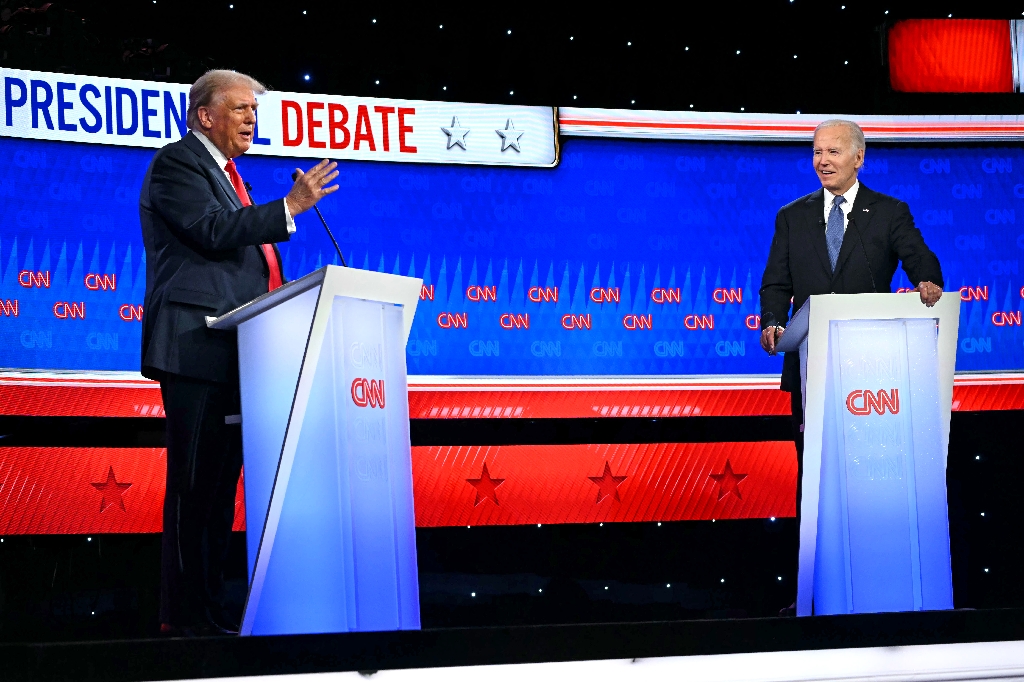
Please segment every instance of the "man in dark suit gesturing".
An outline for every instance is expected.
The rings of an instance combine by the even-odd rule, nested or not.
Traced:
[[[294,216],[311,208],[317,201],[338,188],[325,186],[336,176],[335,164],[324,161],[298,177],[285,199],[255,206],[233,160],[248,150],[254,137],[256,96],[266,89],[252,78],[233,71],[214,70],[205,74],[191,88],[187,121],[191,133],[156,152],[144,180],[140,198],[140,216],[147,260],[147,282],[143,317],[142,374],[160,382],[166,417],[167,445],[167,479],[163,518],[161,601],[161,630],[168,633],[209,634],[237,630],[223,606],[223,569],[234,513],[234,499],[242,462],[240,429],[234,416],[240,414],[236,333],[207,329],[205,317],[221,315],[283,284],[281,261],[274,243],[288,240],[295,229]]]
[[[888,292],[899,261],[926,306],[932,306],[941,298],[943,280],[939,262],[916,227],[907,204],[862,185],[857,177],[865,156],[865,138],[859,126],[852,121],[828,120],[816,127],[813,143],[813,165],[823,188],[780,208],[760,291],[761,313],[761,346],[772,355],[791,312],[799,309],[811,295]],[[785,354],[781,388],[790,392],[800,473],[802,477],[802,403],[798,354]],[[800,482],[798,477],[797,509],[799,514]]]

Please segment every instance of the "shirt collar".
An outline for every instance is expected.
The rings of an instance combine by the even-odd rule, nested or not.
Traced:
[[[202,143],[210,153],[218,167],[223,171],[229,159],[222,153],[210,139],[200,132],[193,129],[192,132]]]
[[[851,188],[841,195],[845,201],[839,208],[847,212],[851,209],[856,199],[859,189],[859,178]],[[826,211],[830,211],[835,197],[829,190],[824,190],[825,198],[825,207]]]

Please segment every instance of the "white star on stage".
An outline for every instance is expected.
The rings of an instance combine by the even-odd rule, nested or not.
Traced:
[[[466,150],[466,136],[470,131],[470,129],[461,127],[457,117],[453,115],[451,127],[442,127],[441,130],[448,136],[447,149],[451,149],[454,146],[459,146]]]
[[[502,139],[502,144],[501,151],[503,152],[508,148],[512,148],[516,151],[521,153],[520,145],[521,143],[520,139],[526,131],[519,131],[515,130],[511,119],[507,119],[506,126],[504,130],[499,129],[495,131]]]

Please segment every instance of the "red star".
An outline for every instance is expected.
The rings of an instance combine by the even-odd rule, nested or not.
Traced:
[[[90,484],[102,493],[100,512],[102,513],[107,507],[116,503],[122,511],[126,511],[122,497],[125,491],[131,487],[132,483],[119,483],[116,481],[112,466],[108,470],[107,481],[99,483],[92,483]],[[113,501],[107,502],[107,496],[109,494]]]
[[[742,496],[739,487],[739,483],[749,475],[745,474],[736,474],[731,467],[731,463],[728,458],[723,473],[717,474],[709,474],[710,477],[714,479],[719,483],[718,498],[719,501],[728,494],[732,493],[742,500]]]
[[[594,477],[588,477],[588,479],[595,483],[599,488],[597,495],[596,503],[600,503],[604,499],[609,496],[613,496],[615,501],[621,501],[617,488],[628,476],[613,476],[608,462],[605,461],[603,475]]]
[[[486,499],[491,499],[497,506],[499,503],[496,494],[496,488],[503,484],[506,479],[500,479],[490,478],[486,463],[483,464],[481,477],[476,479],[466,479],[476,490],[476,498],[474,504],[476,506]]]

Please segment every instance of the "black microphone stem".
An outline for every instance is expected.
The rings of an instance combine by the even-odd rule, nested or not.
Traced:
[[[334,236],[322,214],[318,206],[314,205],[313,207],[320,219],[340,259],[341,265],[344,267],[348,267],[340,248]],[[292,175],[293,181],[297,180],[299,172],[295,171]]]
[[[848,219],[848,226],[853,228],[855,231],[863,253],[868,269],[869,275],[872,285],[872,289],[873,293],[879,293],[874,279],[872,266],[867,254],[865,246],[858,226],[857,226],[851,211],[851,214]]]

